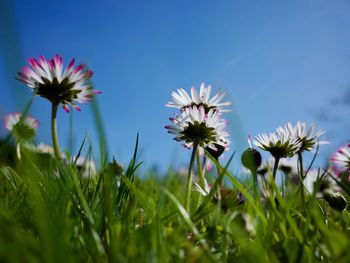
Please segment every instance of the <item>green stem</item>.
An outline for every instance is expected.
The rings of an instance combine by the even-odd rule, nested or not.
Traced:
[[[217,198],[219,207],[221,207],[221,187],[223,187],[223,178],[224,174],[222,174],[220,169],[218,165],[217,168],[218,177],[217,192]]]
[[[301,200],[303,205],[305,205],[305,201],[304,186],[303,182],[305,178],[303,169],[303,161],[302,154],[300,151],[298,154],[299,168],[300,175],[299,173],[300,186]]]
[[[17,157],[20,161],[21,157],[21,147],[20,143],[17,143],[16,148]]]
[[[191,195],[192,179],[192,175],[191,173],[193,166],[196,153],[198,147],[198,143],[196,142],[193,143],[193,148],[190,161],[188,172],[187,180],[186,184],[185,203],[185,207],[188,213],[190,214],[190,203]]]
[[[54,151],[56,158],[61,159],[61,155],[58,141],[57,130],[57,124],[56,119],[57,115],[58,105],[53,103],[52,106],[51,124],[51,129],[53,145]]]
[[[252,178],[253,176],[254,192],[254,197],[257,201],[258,197],[258,184],[257,175],[257,171],[255,170],[251,170]]]
[[[203,188],[201,189],[205,189],[205,183],[204,179],[203,170],[201,164],[199,150],[197,146],[196,156],[197,168],[198,171],[199,185]]]
[[[273,179],[275,182],[276,176],[277,171],[280,158],[276,157],[275,156],[275,161],[273,171]]]
[[[200,187],[205,190],[206,189],[205,186],[204,176],[205,168],[202,168],[201,163],[199,151],[199,150],[197,147],[196,155],[197,169],[198,173],[199,183]],[[201,199],[201,194],[199,194],[198,196],[197,205],[197,209],[200,205]],[[205,164],[205,159],[203,162],[204,166]]]

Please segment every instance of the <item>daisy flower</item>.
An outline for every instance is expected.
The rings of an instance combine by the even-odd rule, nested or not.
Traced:
[[[98,94],[102,92],[93,89],[87,82],[91,77],[93,73],[91,70],[87,70],[84,64],[74,66],[75,60],[71,60],[67,67],[63,70],[63,64],[62,57],[55,55],[52,59],[47,60],[41,55],[39,59],[31,58],[28,60],[29,66],[25,66],[22,71],[18,72],[19,77],[16,79],[24,83],[28,86],[38,95],[49,100],[53,104],[57,105],[62,104],[63,108],[66,112],[70,112],[67,105],[70,105],[80,112],[81,108],[75,103],[80,103],[85,104],[91,100],[94,94]]]
[[[175,118],[170,118],[172,125],[165,126],[169,133],[175,135],[174,141],[182,141],[187,148],[192,148],[194,143],[197,143],[200,147],[205,148],[207,147],[217,152],[221,146],[224,148],[228,147],[228,140],[225,138],[229,136],[229,132],[225,130],[227,123],[224,119],[222,119],[218,111],[212,109],[206,114],[204,106],[192,106],[184,109],[180,114],[175,116]]]
[[[332,166],[334,170],[337,174],[344,172],[350,172],[350,143],[347,144],[347,145],[340,147],[339,148],[337,152],[333,154],[333,155],[331,158]]]
[[[75,164],[78,170],[82,172],[82,176],[85,178],[96,175],[97,173],[96,166],[94,162],[93,161],[82,156],[79,156],[79,158],[76,160],[76,157],[77,156],[73,156],[72,155],[71,160],[74,164],[75,159],[76,161],[77,162]]]
[[[34,138],[37,129],[39,125],[39,124],[38,120],[37,120],[31,116],[24,116],[20,113],[16,112],[18,113],[13,113],[5,116],[4,119],[4,125],[7,130],[14,136],[16,140],[21,141],[28,141]]]
[[[307,151],[311,151],[315,145],[319,144],[320,145],[330,143],[326,141],[319,141],[320,137],[326,132],[322,130],[316,132],[316,125],[314,124],[310,124],[312,125],[308,128],[305,122],[297,122],[296,126],[294,128],[290,122],[286,124],[284,128],[280,127],[276,130],[285,130],[289,132],[291,136],[291,137],[296,138],[301,141],[301,146],[299,150],[299,152]]]
[[[292,157],[295,153],[299,151],[301,146],[301,142],[296,138],[292,138],[287,131],[283,129],[279,129],[278,131],[273,133],[267,134],[260,134],[255,137],[254,144],[261,149],[269,152],[275,158],[283,158]]]
[[[206,179],[204,177],[204,185],[202,188],[199,183],[195,182],[194,183],[194,190],[198,192],[203,196],[205,197],[205,196],[209,195],[210,191],[211,191],[211,187],[208,183]]]
[[[54,153],[54,149],[50,146],[41,142],[41,143],[38,144],[35,149],[38,153],[43,154],[48,154],[53,155]]]
[[[244,203],[244,199],[241,193],[233,191],[234,190],[225,187],[221,187],[219,188],[220,194],[216,193],[213,195],[212,200],[213,203],[218,203],[220,198],[221,207],[225,213],[228,209],[229,209],[240,205]],[[193,189],[198,192],[198,193],[204,197],[208,196],[213,186],[209,185],[205,178],[204,181],[204,186],[202,187],[197,183],[195,181]]]
[[[53,145],[55,156],[59,159],[61,159],[61,151],[60,153],[57,131],[57,120],[56,122],[58,106],[62,104],[64,111],[69,112],[69,109],[67,105],[70,105],[80,112],[81,108],[76,103],[85,104],[91,100],[94,94],[98,94],[102,92],[91,89],[93,88],[87,83],[93,73],[91,70],[87,70],[84,64],[82,64],[75,67],[75,59],[71,60],[67,67],[63,70],[63,62],[61,56],[55,55],[52,59],[47,60],[41,55],[38,61],[34,58],[28,59],[29,66],[25,66],[21,72],[18,72],[19,77],[17,80],[21,81],[31,88],[34,93],[50,101],[52,105],[51,122],[51,129]]]
[[[211,84],[207,88],[203,82],[200,87],[199,95],[196,89],[192,86],[191,92],[191,96],[183,89],[177,89],[177,92],[172,92],[171,96],[173,101],[169,102],[166,106],[176,108],[182,111],[189,107],[198,106],[196,107],[203,106],[207,114],[211,109],[223,112],[231,111],[223,108],[231,105],[231,102],[221,102],[225,95],[225,93],[217,93],[214,97],[210,98],[211,90]]]

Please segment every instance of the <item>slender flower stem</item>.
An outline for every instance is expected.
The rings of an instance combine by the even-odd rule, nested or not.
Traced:
[[[253,176],[254,192],[254,197],[257,201],[258,197],[258,185],[257,174],[257,170],[251,170],[252,178]]]
[[[197,146],[196,157],[197,166],[199,181],[199,185],[203,188],[201,189],[205,189],[205,184],[203,172],[202,165],[201,167],[200,155],[198,147]]]
[[[300,151],[298,154],[299,167],[299,171],[300,175],[299,173],[300,187],[301,199],[303,206],[305,203],[305,197],[304,190],[304,186],[303,182],[305,178],[303,169],[303,161],[302,154]]]
[[[56,158],[61,159],[61,155],[58,141],[57,130],[57,124],[56,119],[57,115],[58,105],[53,103],[52,106],[51,124],[51,129],[53,145],[54,151]]]
[[[273,171],[273,179],[275,182],[277,170],[280,158],[276,157],[275,156],[275,161]]]
[[[185,203],[185,207],[188,213],[190,213],[190,202],[191,196],[192,178],[192,174],[191,174],[193,166],[196,153],[198,146],[198,142],[194,142],[193,144],[193,148],[190,161],[188,172],[187,180],[186,184]]]
[[[196,155],[197,170],[198,172],[199,184],[202,189],[206,189],[205,187],[205,183],[204,178],[205,168],[202,168],[200,157],[199,150],[199,148],[197,148]],[[197,206],[198,208],[200,205],[201,199],[201,195],[198,195]],[[204,156],[203,164],[205,165],[205,158]]]
[[[21,157],[21,147],[20,143],[17,143],[16,148],[17,157],[20,161]]]

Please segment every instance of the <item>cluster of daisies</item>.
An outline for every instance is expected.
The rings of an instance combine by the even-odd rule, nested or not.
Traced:
[[[314,123],[309,127],[303,122],[296,122],[298,123],[294,126],[290,123],[289,123],[282,127],[277,128],[276,131],[269,134],[260,134],[255,137],[254,144],[261,149],[269,152],[273,157],[277,159],[291,157],[296,154],[301,153],[305,151],[309,151],[313,150],[315,146],[325,144],[329,142],[324,141],[320,141],[320,137],[326,132],[322,131],[316,131],[316,127]]]
[[[178,109],[174,116],[170,120],[171,124],[165,127],[174,136],[174,140],[181,142],[186,148],[198,150],[202,155],[208,152],[217,159],[230,146],[229,133],[227,129],[227,122],[223,117],[223,113],[229,111],[227,107],[232,103],[223,101],[225,94],[220,92],[211,97],[211,86],[206,86],[202,83],[198,92],[193,86],[189,94],[183,88],[171,93],[172,101],[165,106]],[[94,95],[102,93],[92,88],[89,80],[94,73],[83,64],[75,66],[75,59],[71,60],[65,68],[62,57],[56,55],[48,60],[41,56],[37,59],[33,58],[28,59],[28,63],[18,74],[18,79],[32,89],[33,93],[48,100],[52,105],[52,134],[55,157],[60,158],[56,126],[56,116],[57,108],[60,104],[65,111],[69,113],[69,105],[79,111],[81,110],[78,104],[85,104],[91,101]],[[280,159],[297,155],[301,161],[303,151],[311,151],[317,146],[328,142],[320,140],[325,131],[317,131],[315,125],[308,126],[304,123],[299,122],[294,126],[290,123],[276,129],[276,131],[269,134],[260,134],[255,137],[254,144],[261,149],[268,152],[274,157],[277,164]],[[5,117],[5,127],[17,141],[19,151],[21,145],[31,141],[35,136],[39,123],[36,119],[31,116],[14,113]],[[337,174],[344,173],[350,175],[350,144],[341,147],[331,158],[331,164],[333,171]],[[260,158],[256,153],[255,158]]]
[[[302,161],[302,153],[305,151],[314,151],[314,148],[320,145],[329,143],[326,141],[320,140],[321,136],[326,132],[316,130],[316,125],[312,123],[309,127],[305,122],[297,122],[294,127],[290,122],[285,125],[277,128],[274,132],[267,134],[260,134],[256,136],[253,142],[258,147],[263,150],[268,152],[272,155],[275,160],[273,175],[275,178],[279,161],[283,158],[288,158],[292,157],[296,155],[298,158],[300,171],[299,172],[302,180],[305,180],[305,175],[302,169],[303,166]]]
[[[255,137],[254,144],[261,149],[270,153],[274,159],[274,166],[275,168],[273,172],[274,178],[276,175],[276,170],[279,165],[279,161],[283,158],[297,157],[297,171],[295,171],[300,177],[300,179],[306,183],[310,180],[310,174],[308,174],[302,170],[303,165],[302,160],[302,153],[306,151],[313,151],[317,148],[316,153],[320,145],[326,144],[330,143],[321,139],[325,132],[316,130],[316,126],[314,123],[308,127],[305,122],[299,122],[294,126],[290,123],[289,123],[282,127],[277,128],[275,132],[268,134],[260,134]],[[337,181],[341,181],[346,178],[350,182],[350,143],[346,144],[346,145],[339,147],[338,151],[334,153],[330,159],[329,169],[326,170],[324,174],[328,175],[330,180],[336,179]]]
[[[190,95],[183,89],[178,89],[177,92],[172,92],[172,101],[165,106],[178,109],[173,118],[168,118],[172,124],[165,127],[169,133],[175,135],[174,140],[182,142],[185,147],[189,149],[196,147],[203,153],[205,149],[210,152],[215,157],[219,157],[224,151],[228,149],[230,142],[228,138],[230,134],[226,129],[227,121],[222,117],[222,113],[228,111],[225,107],[230,106],[232,102],[221,102],[225,95],[224,93],[218,93],[210,99],[211,91],[211,87],[209,84],[206,88],[204,83],[202,83],[198,94],[197,90],[193,87]]]

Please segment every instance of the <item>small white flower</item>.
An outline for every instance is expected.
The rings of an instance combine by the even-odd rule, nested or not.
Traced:
[[[332,166],[336,173],[347,172],[349,172],[350,174],[350,143],[347,144],[347,145],[340,147],[339,148],[337,152],[333,154],[333,155],[331,158]]]
[[[329,176],[324,176],[326,172],[324,170],[320,169],[311,169],[308,173],[304,180],[304,185],[307,190],[309,193],[313,193],[316,181],[321,179],[323,183],[323,187],[326,187],[326,191],[338,192],[341,191],[341,190],[337,183],[334,179]],[[324,189],[320,189],[322,193]]]
[[[205,178],[203,178],[204,180],[204,188],[203,188],[198,184],[200,183],[194,182],[194,190],[198,192],[203,196],[205,196],[209,195],[209,194],[211,190],[211,186],[210,186]]]
[[[38,153],[47,154],[53,155],[54,153],[54,149],[50,146],[41,142],[41,143],[36,146],[36,150]]]
[[[292,138],[290,134],[284,129],[278,129],[276,132],[268,134],[260,134],[255,137],[254,144],[263,150],[270,152],[271,155],[276,158],[284,158],[291,157],[297,152],[298,152],[301,146],[301,142],[296,138]]]
[[[165,126],[169,133],[175,135],[174,141],[183,141],[185,146],[189,148],[193,147],[193,143],[198,143],[199,146],[203,148],[207,147],[217,152],[219,146],[224,148],[228,147],[228,140],[225,138],[229,136],[229,132],[225,130],[227,123],[220,115],[219,112],[211,109],[207,114],[203,106],[194,106],[185,109],[173,118],[170,118],[172,125]]]
[[[313,149],[315,145],[319,144],[320,145],[330,143],[326,141],[319,141],[320,137],[326,132],[322,130],[316,132],[316,126],[315,124],[311,124],[311,125],[308,129],[305,122],[297,122],[296,126],[294,128],[290,122],[286,124],[284,128],[280,127],[276,130],[281,130],[288,131],[290,134],[292,138],[298,138],[301,142],[301,146],[299,150],[300,152],[305,151],[309,151]]]
[[[39,124],[38,120],[37,120],[31,116],[25,116],[25,117],[20,113],[16,112],[16,113],[9,114],[4,117],[4,125],[7,130],[14,136],[16,140],[21,141],[26,141],[31,140],[35,136],[37,128],[38,128]]]
[[[196,106],[203,106],[206,113],[212,109],[217,110],[221,112],[231,111],[223,108],[231,105],[231,102],[221,102],[225,95],[225,93],[218,93],[210,99],[211,89],[211,84],[207,88],[203,82],[200,87],[199,95],[194,87],[192,87],[191,92],[191,96],[183,89],[178,89],[177,92],[172,92],[171,96],[173,101],[170,102],[165,106],[177,108],[183,110],[189,107]]]
[[[78,169],[82,171],[82,176],[85,177],[93,176],[97,174],[96,166],[94,162],[92,160],[84,158],[85,157],[81,156],[76,160],[76,162],[75,164]],[[74,162],[76,158],[75,156],[74,156],[71,157],[73,163]]]

